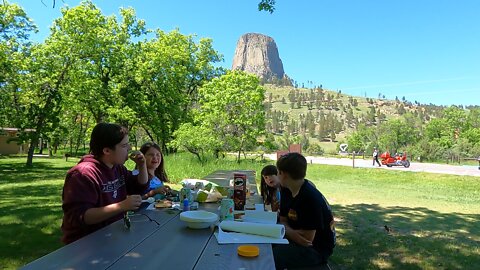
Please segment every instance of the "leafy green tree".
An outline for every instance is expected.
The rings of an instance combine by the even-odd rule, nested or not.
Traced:
[[[166,33],[157,29],[156,36],[153,40],[139,44],[137,54],[127,61],[128,70],[125,74],[120,92],[129,108],[134,108],[136,123],[145,129],[152,139],[164,145],[172,138],[172,133],[184,122],[191,120],[189,114],[190,110],[198,100],[198,87],[219,74],[220,70],[213,67],[212,63],[220,60],[220,55],[212,49],[211,39],[201,39],[197,45],[194,40],[194,36],[183,35],[177,30]]]
[[[278,150],[278,147],[275,142],[275,138],[273,134],[272,133],[268,133],[265,135],[265,139],[263,143],[263,147],[268,151],[271,151]]]
[[[24,133],[25,137],[29,139],[30,143],[27,159],[27,166],[31,166],[35,147],[42,136],[57,129],[60,121],[59,118],[62,107],[62,92],[68,79],[68,75],[72,62],[72,58],[57,54],[54,46],[48,43],[45,45],[36,45],[32,50],[32,55],[30,59],[24,61],[29,61],[30,70],[26,76],[24,85],[21,89],[22,117],[22,128],[34,128],[32,132]]]
[[[455,106],[450,106],[443,111],[443,116],[442,118],[446,120],[448,129],[452,132],[452,136],[454,135],[453,133],[455,130],[462,131],[466,128],[467,121],[467,117],[466,112],[462,109]]]
[[[413,144],[417,139],[415,135],[413,126],[408,123],[402,119],[392,119],[381,125],[379,129],[379,140],[380,146],[384,149],[390,150],[391,152],[404,151],[408,144]]]
[[[29,67],[25,61],[29,57],[31,45],[29,41],[29,34],[38,30],[28,17],[23,9],[16,4],[12,4],[8,2],[4,2],[0,7],[0,126],[18,127],[19,116],[18,112],[23,111],[19,102],[21,94],[19,90],[25,78],[24,74],[28,73]]]
[[[140,37],[146,33],[145,22],[136,19],[133,9],[120,9],[121,22],[114,16],[106,16],[90,1],[82,1],[79,6],[71,8],[62,8],[62,17],[54,21],[50,39],[63,47],[61,53],[75,58],[75,79],[68,95],[75,97],[80,104],[93,115],[95,122],[110,121],[119,122],[128,127],[134,120],[134,114],[132,109],[128,108],[121,98],[118,87],[120,85],[122,72],[127,59],[131,57],[129,48],[133,45],[132,39]]]
[[[256,76],[239,71],[229,71],[224,75],[209,82],[199,89],[199,108],[196,114],[195,121],[210,128],[215,131],[220,141],[224,142],[224,149],[227,151],[237,151],[238,155],[237,159],[239,162],[241,152],[245,150],[248,145],[255,144],[258,136],[264,134],[265,128],[265,114],[263,106],[263,102],[265,90],[259,85],[259,81]]]
[[[480,128],[480,108],[473,108],[475,109],[471,109],[467,117],[467,125],[470,127],[476,128]]]
[[[360,132],[354,132],[348,136],[347,137],[347,142],[349,151],[354,151],[357,153],[361,151],[365,151],[365,145],[364,138],[361,134]]]
[[[30,46],[27,35],[36,28],[20,7],[14,4],[5,3],[0,8],[1,15],[0,24],[0,64],[2,68],[2,75],[0,75],[1,102],[2,108],[0,114],[4,123],[18,127],[22,131],[29,129],[29,132],[20,132],[19,141],[30,141],[26,165],[32,166],[34,149],[41,137],[46,137],[47,133],[56,129],[58,125],[62,99],[61,91],[67,79],[67,74],[72,62],[67,58],[58,55],[54,45],[50,44]],[[10,113],[3,109],[9,108]]]
[[[470,128],[462,133],[461,137],[467,139],[470,143],[475,144],[476,144],[480,143],[480,128]]]
[[[371,127],[367,127],[365,124],[361,124],[357,127],[356,131],[348,135],[346,139],[349,146],[348,146],[351,151],[360,152],[369,151],[373,151],[373,147],[378,146],[378,137],[376,129]]]
[[[176,138],[167,144],[171,147],[179,149],[184,149],[191,153],[195,155],[202,164],[206,161],[206,153],[213,151],[220,148],[222,144],[215,135],[212,129],[205,126],[195,126],[190,123],[184,123],[175,131],[173,135]]]
[[[431,141],[435,141],[444,148],[450,148],[454,143],[453,130],[448,123],[447,119],[441,118],[435,118],[430,121],[425,128],[425,136]]]

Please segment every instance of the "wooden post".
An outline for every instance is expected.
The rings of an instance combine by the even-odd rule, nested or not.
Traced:
[[[355,151],[353,151],[352,154],[352,167],[355,168]]]

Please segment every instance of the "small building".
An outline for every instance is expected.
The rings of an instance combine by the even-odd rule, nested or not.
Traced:
[[[26,153],[28,150],[28,144],[19,144],[18,140],[15,139],[18,138],[19,133],[19,129],[15,128],[0,128],[0,155],[21,154]],[[26,130],[29,131],[33,131],[31,130]]]

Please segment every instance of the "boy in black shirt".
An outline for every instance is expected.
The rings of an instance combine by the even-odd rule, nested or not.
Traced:
[[[306,159],[299,153],[289,153],[280,157],[277,162],[278,174],[282,188],[281,192],[280,211],[280,223],[284,225],[286,230],[285,236],[289,240],[290,244],[286,245],[277,245],[273,247],[273,251],[276,267],[278,269],[313,266],[326,263],[328,258],[332,254],[335,243],[335,232],[333,216],[329,204],[322,194],[311,184],[305,179],[307,163]]]

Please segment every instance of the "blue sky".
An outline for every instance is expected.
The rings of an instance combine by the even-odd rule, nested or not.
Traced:
[[[193,0],[189,1],[141,0],[99,0],[93,2],[107,15],[116,14],[121,6],[135,8],[138,17],[145,20],[149,28],[158,28],[168,31],[178,27],[183,34],[195,34],[199,37],[209,37],[213,39],[215,49],[225,56],[222,65],[230,69],[236,44],[242,34],[254,31],[275,38],[286,74],[300,83],[310,81],[325,88],[359,96],[378,97],[379,93],[391,99],[405,96],[407,100],[444,105],[459,104],[480,106],[480,0],[399,0],[395,1],[377,0],[277,0],[276,11],[272,14],[257,11],[258,0]],[[60,16],[60,8],[65,5],[76,6],[79,0],[56,0],[56,7],[52,8],[52,0],[37,0],[12,1],[20,4],[39,27],[40,32],[32,38],[41,42],[48,35],[53,19]]]

